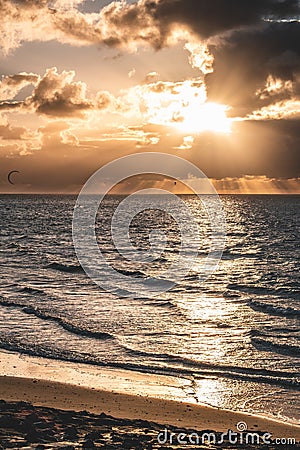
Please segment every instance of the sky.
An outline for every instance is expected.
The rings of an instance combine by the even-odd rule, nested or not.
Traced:
[[[182,157],[195,164],[210,178],[219,193],[261,193],[292,194],[300,193],[300,7],[299,0],[141,0],[137,1],[25,0],[0,0],[0,193],[77,193],[92,174],[106,163],[123,156],[143,152],[163,152]],[[164,180],[149,177],[137,180],[138,187],[159,187],[165,184]],[[14,170],[19,172],[12,175],[13,185],[7,182],[7,174]]]

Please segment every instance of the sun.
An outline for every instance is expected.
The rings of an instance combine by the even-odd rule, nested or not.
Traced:
[[[194,105],[190,104],[183,112],[183,120],[173,125],[182,132],[187,132],[193,134],[201,133],[207,131],[217,133],[222,133],[227,134],[231,133],[232,121],[228,118],[226,113],[228,109],[226,105],[222,105],[220,104],[207,102],[201,105]]]
[[[175,83],[160,82],[147,85],[139,92],[139,96],[142,106],[143,113],[148,123],[176,128],[180,132],[192,134],[198,134],[207,131],[217,133],[223,133],[227,134],[231,133],[232,120],[227,117],[228,106],[207,101],[207,95],[205,86],[202,80],[196,79]]]

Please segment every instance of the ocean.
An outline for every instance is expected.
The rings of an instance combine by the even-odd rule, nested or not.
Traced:
[[[171,375],[189,380],[185,387],[187,396],[193,401],[223,408],[270,415],[293,422],[300,420],[299,385],[300,381],[299,368],[299,321],[300,317],[299,264],[300,255],[299,220],[300,196],[225,195],[220,197],[226,215],[227,229],[226,246],[218,270],[205,281],[200,280],[196,268],[170,290],[154,298],[128,298],[106,291],[96,284],[85,274],[76,257],[72,237],[72,219],[76,196],[34,195],[0,195],[0,202],[0,257],[1,275],[0,298],[0,347],[14,352],[81,363],[127,369],[141,372]],[[156,276],[178,251],[180,238],[176,225],[168,215],[149,210],[132,221],[130,231],[133,244],[142,249],[147,248],[149,231],[158,228],[165,231],[167,238],[165,251],[151,266],[151,275]],[[143,267],[127,261],[114,248],[110,233],[110,224],[113,213],[122,200],[120,196],[110,196],[105,199],[97,221],[97,238],[107,260],[124,276],[145,279],[149,275]],[[181,196],[201,224],[201,202],[197,196]],[[199,261],[206,255],[208,247],[207,237],[199,241]]]

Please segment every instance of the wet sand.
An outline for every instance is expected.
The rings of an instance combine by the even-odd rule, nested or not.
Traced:
[[[243,422],[247,424],[247,429],[252,431],[269,432],[273,438],[293,438],[300,441],[300,427],[290,424],[263,417],[220,409],[189,402],[183,390],[184,382],[172,377],[143,374],[129,371],[86,366],[19,355],[7,352],[0,352],[0,399],[10,402],[27,402],[34,406],[53,408],[64,411],[85,411],[98,415],[103,413],[116,419],[141,420],[161,424],[161,430],[166,426],[174,426],[181,429],[206,430],[214,430],[218,432],[237,431],[237,424]]]

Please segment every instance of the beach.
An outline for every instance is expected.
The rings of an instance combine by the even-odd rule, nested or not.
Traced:
[[[62,411],[86,412],[99,416],[103,413],[107,416],[120,420],[145,421],[161,425],[161,433],[167,427],[175,427],[181,430],[213,430],[217,432],[237,431],[237,423],[246,423],[248,431],[270,433],[273,438],[293,438],[300,441],[300,427],[265,417],[214,408],[186,401],[183,394],[181,401],[178,397],[182,387],[176,378],[161,376],[141,374],[137,372],[87,366],[38,358],[6,352],[1,352],[0,399],[9,402],[24,402],[38,407],[51,408]],[[176,402],[171,398],[177,398]]]
[[[228,240],[218,271],[202,285],[196,268],[171,290],[155,298],[123,297],[124,290],[113,294],[104,290],[87,277],[74,254],[71,223],[75,196],[1,197],[0,202],[6,218],[2,223],[3,242],[0,247],[1,266],[5,268],[0,288],[0,440],[3,448],[43,449],[64,448],[72,449],[83,448],[117,448],[196,448],[184,445],[174,446],[165,438],[166,445],[159,445],[158,436],[167,430],[176,437],[182,434],[209,432],[210,439],[225,440],[224,448],[237,448],[237,443],[230,442],[229,429],[239,441],[238,448],[260,448],[243,442],[249,433],[260,439],[264,436],[268,441],[260,444],[272,449],[271,441],[276,439],[287,448],[297,448],[295,442],[299,440],[299,334],[298,267],[293,252],[293,231],[300,198],[248,197],[229,196],[222,199],[227,212]],[[127,281],[146,282],[149,273],[158,276],[173,259],[179,243],[175,225],[165,221],[164,228],[170,235],[170,241],[162,257],[151,264],[150,271],[142,265],[127,264],[111,246],[109,238],[110,221],[100,216],[102,228],[98,230],[105,252]],[[113,196],[105,201],[106,214],[112,215],[123,197]],[[198,200],[188,196],[184,200],[200,218],[205,215]],[[278,222],[289,225],[290,233],[282,242],[278,240],[277,226]],[[144,219],[142,226],[155,228],[159,216]],[[29,229],[26,212],[34,206],[36,216]],[[204,241],[197,262],[201,265],[207,249]],[[165,200],[157,195],[158,206],[164,207]],[[140,225],[136,224],[135,235],[139,239]],[[257,223],[253,210],[261,219]],[[201,441],[207,449],[211,443]],[[147,233],[143,232],[142,239],[147,240]],[[267,221],[273,216],[273,225]]]
[[[203,0],[1,0],[0,49],[2,60],[0,87],[0,450],[72,450],[81,449],[192,450],[279,450],[300,449],[300,233],[300,162],[300,0],[263,0],[257,1]]]

